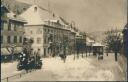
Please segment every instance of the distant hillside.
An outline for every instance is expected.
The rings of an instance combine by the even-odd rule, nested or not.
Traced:
[[[105,37],[105,32],[103,31],[97,31],[89,33],[91,35],[95,38],[96,41],[101,42],[102,42],[102,41]]]
[[[88,34],[91,35],[96,41],[101,42],[102,42],[103,39],[104,41],[106,34],[105,36],[105,32],[108,32],[106,31],[95,31]],[[121,32],[122,32],[122,29],[119,29],[116,31]]]
[[[12,11],[16,14],[20,14],[26,9],[30,7],[30,4],[28,4],[14,0],[1,0],[3,5],[5,5],[8,9]]]

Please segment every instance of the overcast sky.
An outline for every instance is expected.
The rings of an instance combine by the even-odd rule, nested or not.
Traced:
[[[45,8],[48,8],[48,1],[50,5],[50,9],[54,12],[63,17],[70,22],[73,21],[75,21],[76,26],[81,30],[88,32],[101,31],[107,30],[113,28],[123,28],[123,27],[126,23],[126,5],[126,0],[35,0],[37,4]],[[17,0],[20,1],[25,2],[31,4],[33,4],[34,0]]]

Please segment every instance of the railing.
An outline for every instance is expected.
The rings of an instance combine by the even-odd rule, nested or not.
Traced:
[[[15,79],[21,78],[24,74],[31,73],[33,71],[35,70],[30,71],[26,72],[26,71],[15,75],[9,76],[5,78],[1,79],[1,82],[7,82],[11,81]]]
[[[65,28],[65,26],[63,25],[52,22],[50,22],[46,21],[45,24],[46,25],[58,28]]]

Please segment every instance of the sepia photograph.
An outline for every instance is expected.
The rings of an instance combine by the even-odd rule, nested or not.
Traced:
[[[128,81],[128,36],[128,0],[1,0],[1,24],[0,28],[1,32],[0,40],[1,46],[1,82],[35,82],[58,81],[117,81],[123,82],[124,81]]]

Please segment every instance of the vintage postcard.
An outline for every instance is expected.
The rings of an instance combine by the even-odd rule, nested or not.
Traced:
[[[127,73],[128,43],[128,0],[1,0],[1,34],[0,40],[1,44],[1,82],[15,82],[20,81],[24,82],[53,81],[127,81],[128,76]]]

